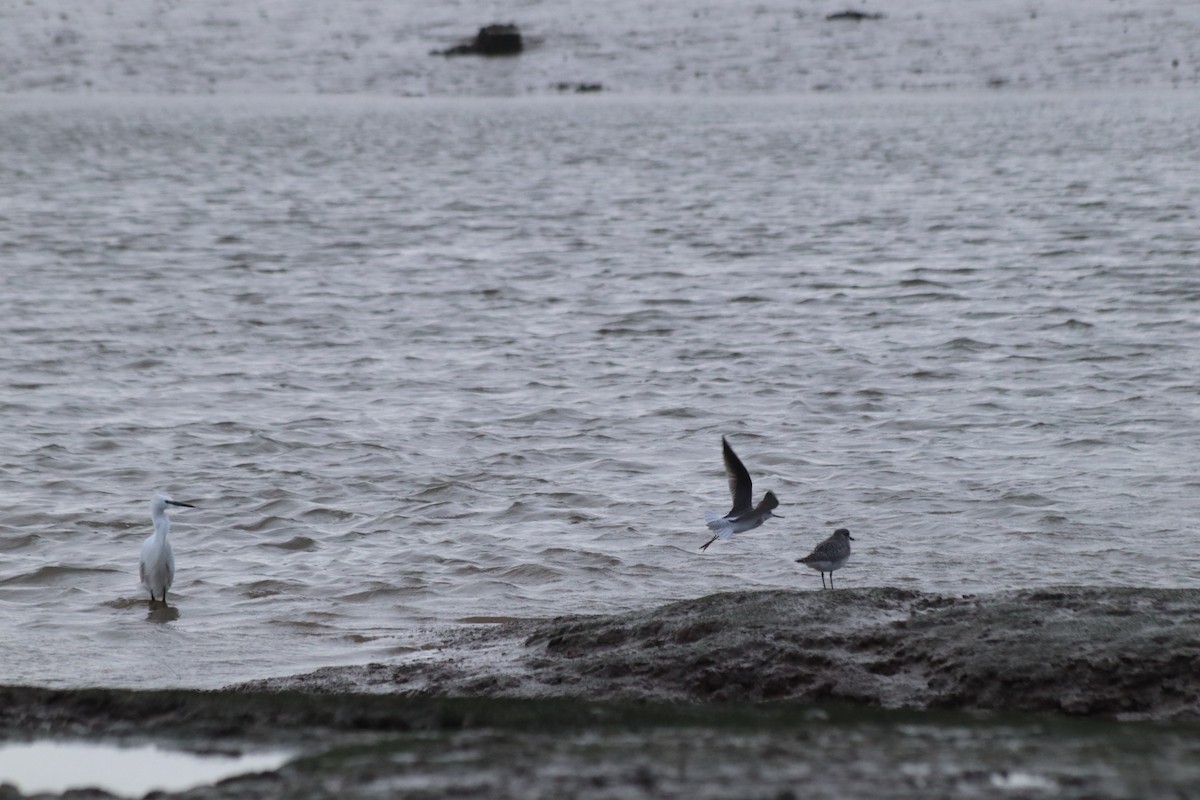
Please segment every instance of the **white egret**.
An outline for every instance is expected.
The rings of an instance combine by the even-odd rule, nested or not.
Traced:
[[[167,505],[192,508],[191,504],[175,501],[165,494],[156,494],[151,502],[151,512],[156,532],[144,541],[140,551],[139,574],[141,582],[150,593],[151,601],[155,601],[160,593],[165,605],[167,591],[172,585],[175,569],[175,563],[171,545],[167,538],[170,530],[170,523],[166,515]]]

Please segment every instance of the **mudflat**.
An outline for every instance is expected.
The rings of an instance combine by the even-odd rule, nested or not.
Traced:
[[[450,631],[436,647],[400,662],[331,669],[216,691],[0,688],[0,736],[7,742],[52,739],[158,745],[201,753],[245,753],[288,748],[296,757],[279,769],[159,797],[203,798],[462,797],[991,797],[1075,797],[1188,796],[1200,782],[1200,727],[1197,723],[1197,591],[1060,587],[960,598],[894,589],[719,594],[629,614],[522,621]],[[70,797],[107,797],[101,789],[69,793]],[[0,798],[22,797],[17,788],[4,784]]]

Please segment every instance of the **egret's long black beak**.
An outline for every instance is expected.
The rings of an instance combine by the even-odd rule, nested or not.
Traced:
[[[784,518],[783,515],[776,514],[773,511],[771,516],[775,518]]]
[[[176,506],[193,508],[196,507],[192,504],[176,501],[170,500],[165,501],[167,504]]]

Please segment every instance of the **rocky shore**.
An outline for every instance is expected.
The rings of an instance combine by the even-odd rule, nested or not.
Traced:
[[[551,798],[1040,797],[1080,798],[1189,797],[1200,782],[1200,591],[1059,587],[956,598],[896,589],[718,594],[624,615],[567,617],[455,629],[422,654],[395,663],[331,669],[211,691],[149,691],[0,687],[0,743],[36,740],[147,743],[194,752],[235,754],[285,748],[295,757],[277,771],[239,776],[156,799],[403,797]],[[63,797],[110,798],[102,788],[67,791]],[[26,797],[0,775],[0,800]]]
[[[988,713],[886,711],[855,706],[598,703],[553,699],[531,700],[250,692],[7,689],[0,689],[0,737],[7,741],[50,738],[135,745],[147,743],[206,755],[291,750],[295,757],[278,770],[234,777],[179,792],[151,792],[155,800],[406,798],[807,798],[1068,798],[1191,797],[1200,780],[1200,731],[1196,726]],[[75,800],[112,797],[103,789],[85,788],[54,795]],[[0,776],[0,799],[26,798]]]
[[[718,594],[632,614],[566,617],[455,631],[427,653],[398,663],[322,669],[305,675],[254,682],[239,689],[321,692],[382,692],[413,696],[451,696],[681,702],[847,702],[892,709],[952,709],[1041,712],[1147,720],[1200,720],[1200,590],[1057,587],[986,595],[953,597],[892,588],[805,592],[749,592]]]

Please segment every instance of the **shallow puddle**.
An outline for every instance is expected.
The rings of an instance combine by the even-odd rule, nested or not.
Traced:
[[[174,792],[201,786],[238,775],[278,769],[292,757],[292,753],[280,751],[239,756],[219,755],[202,755],[176,750],[167,750],[151,745],[135,747],[64,741],[43,741],[0,746],[0,784],[12,783],[24,794],[61,793],[70,789],[99,788],[117,796],[140,797],[154,790]]]

